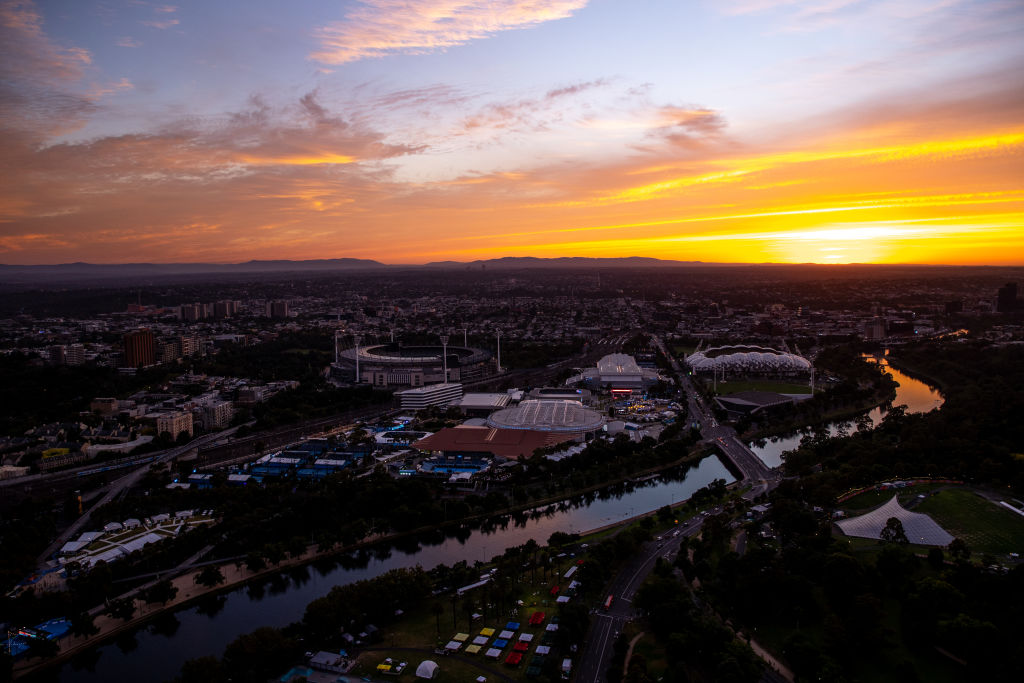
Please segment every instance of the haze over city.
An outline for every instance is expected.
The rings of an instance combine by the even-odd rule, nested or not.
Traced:
[[[366,0],[347,2],[58,2],[0,1],[0,153],[5,171],[0,191],[0,261],[7,264],[157,262],[236,262],[252,259],[366,258],[396,264],[518,256],[641,256],[722,262],[1024,264],[1024,90],[1022,86],[1024,6],[1017,2],[817,0],[637,1],[589,0]]]

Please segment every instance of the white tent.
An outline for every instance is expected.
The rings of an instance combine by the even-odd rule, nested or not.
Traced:
[[[878,508],[865,514],[837,522],[837,526],[848,536],[876,539],[880,539],[882,531],[891,517],[900,520],[909,543],[932,546],[947,546],[954,538],[926,514],[911,512],[902,507],[898,501],[898,496],[894,495],[892,499]]]
[[[439,667],[437,663],[431,660],[424,660],[419,665],[415,673],[417,678],[432,679],[436,676],[439,669]]]

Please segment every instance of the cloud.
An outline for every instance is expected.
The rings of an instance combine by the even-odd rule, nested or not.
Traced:
[[[18,134],[31,141],[38,141],[50,135],[73,130],[96,108],[87,96],[73,92],[73,86],[82,80],[91,62],[91,54],[85,49],[58,45],[44,33],[42,18],[32,2],[25,0],[7,0],[0,4],[0,131],[7,135]]]
[[[120,47],[131,48],[137,48],[142,46],[144,44],[142,42],[134,38],[125,36],[126,37],[121,37],[116,41],[116,45]]]
[[[503,31],[527,28],[542,23],[569,17],[587,4],[589,0],[494,0],[484,3],[473,0],[360,0],[360,5],[347,13],[345,19],[317,30],[315,34],[322,47],[311,55],[311,59],[328,64],[340,64],[371,58],[379,58],[397,54],[426,54],[486,38]]]
[[[660,123],[649,132],[649,136],[661,138],[676,146],[691,149],[702,146],[707,142],[718,138],[726,126],[725,120],[721,113],[707,108],[666,106],[661,108],[657,113]]]
[[[139,22],[148,27],[159,29],[166,29],[180,24],[180,21],[176,19],[169,19],[165,20],[146,20]]]
[[[608,83],[603,78],[548,90],[541,98],[523,98],[491,103],[485,106],[478,112],[463,119],[462,127],[466,130],[484,129],[493,130],[501,130],[506,129],[528,131],[540,131],[547,130],[551,124],[562,119],[564,115],[557,104],[590,90],[603,87]]]
[[[121,91],[130,90],[134,88],[134,84],[126,78],[119,79],[119,81],[105,85],[96,85],[88,92],[87,97],[92,100],[96,100],[113,93]]]

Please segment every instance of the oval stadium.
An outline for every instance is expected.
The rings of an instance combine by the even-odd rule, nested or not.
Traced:
[[[801,356],[768,347],[749,345],[727,345],[698,351],[687,357],[686,362],[692,371],[699,374],[719,372],[752,376],[785,376],[806,375],[811,372],[812,364]]]
[[[469,382],[495,374],[495,366],[490,353],[484,350],[468,347],[451,345],[447,346],[447,362],[448,378],[444,377],[444,348],[440,345],[424,345],[406,346],[398,344],[368,345],[358,349],[359,382],[372,384],[376,386],[410,386],[414,387],[443,382]],[[349,348],[339,353],[339,369],[353,377],[356,369],[356,348]]]

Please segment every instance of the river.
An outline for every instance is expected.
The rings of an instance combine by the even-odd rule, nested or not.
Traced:
[[[937,389],[892,367],[884,356],[864,356],[866,358],[882,365],[898,384],[892,406],[906,406],[906,413],[923,413],[940,407],[944,400]],[[753,452],[770,467],[778,467],[783,461],[782,453],[799,447],[802,437],[812,430],[802,430],[790,435],[769,438],[763,442],[755,442],[748,444]],[[856,430],[855,418],[830,423],[821,428],[827,430],[830,436],[834,436],[845,430],[848,434]],[[889,408],[883,405],[870,410],[867,415],[873,426],[878,426]]]
[[[686,499],[696,490],[719,478],[732,483],[735,479],[718,459],[712,455],[685,473],[685,478],[660,477],[643,483],[619,486],[576,502],[575,507],[551,506],[552,512],[507,522],[490,532],[465,530],[461,538],[446,538],[432,545],[412,543],[413,547],[364,553],[365,566],[355,559],[345,563],[349,567],[314,565],[226,593],[213,613],[199,605],[177,611],[168,628],[161,628],[159,622],[137,631],[133,636],[105,644],[39,678],[72,683],[135,683],[140,680],[167,680],[177,676],[184,661],[206,655],[220,656],[232,640],[261,626],[283,626],[302,618],[306,604],[326,594],[333,586],[370,578],[392,569],[420,565],[428,570],[441,563],[486,561],[503,552],[505,548],[523,544],[531,538],[543,545],[554,531],[573,533],[594,529]]]

